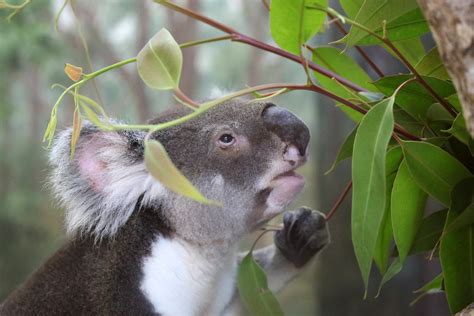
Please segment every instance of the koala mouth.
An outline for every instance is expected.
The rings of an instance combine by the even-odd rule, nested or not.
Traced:
[[[294,171],[296,170],[292,169],[276,176],[270,183],[269,187],[271,191],[267,199],[267,205],[278,208],[283,208],[289,205],[296,197],[299,192],[303,189],[305,182],[303,176]]]

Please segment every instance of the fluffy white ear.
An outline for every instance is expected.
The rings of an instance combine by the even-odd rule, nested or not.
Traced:
[[[70,160],[70,142],[72,129],[68,129],[60,133],[53,145],[50,155],[50,163],[53,168],[51,179],[53,190],[66,209],[66,224],[68,233],[93,233],[97,239],[107,236],[113,236],[126,221],[137,207],[157,203],[165,194],[164,187],[148,173],[143,162],[143,140],[146,133],[133,131],[107,132],[101,131],[89,123],[85,123],[78,141],[74,157]]]

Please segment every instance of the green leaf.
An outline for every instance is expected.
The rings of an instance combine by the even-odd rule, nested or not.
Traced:
[[[445,233],[441,241],[440,248],[440,259],[444,277],[444,282],[447,300],[452,314],[455,314],[474,301],[474,225],[470,225]],[[452,197],[452,202],[446,223],[446,227],[453,223],[455,219],[466,206],[466,202],[473,197],[467,197],[466,201],[460,201],[466,198],[464,195],[465,183],[460,183],[453,188]]]
[[[374,260],[381,274],[384,275],[386,271],[391,251],[393,236],[391,218],[390,210],[391,194],[396,173],[403,158],[403,153],[400,146],[397,146],[392,148],[387,152],[385,166],[386,164],[386,178],[387,188],[386,203],[384,211],[384,214],[378,235],[374,256]]]
[[[368,90],[375,90],[375,87],[371,83],[371,79],[365,71],[350,57],[337,48],[331,47],[316,47],[313,52],[313,61],[318,64],[351,81]],[[335,80],[322,75],[317,72],[313,72],[321,86],[337,95],[346,99],[355,98],[361,98],[361,97],[343,86]]]
[[[389,39],[393,42],[415,38],[417,38],[420,36],[429,32],[429,27],[420,9],[417,8],[404,14],[392,21],[386,25],[386,34]],[[357,42],[357,45],[369,45],[380,44],[380,40],[375,37],[371,35],[367,35]],[[383,31],[381,26],[374,32],[383,37]]]
[[[171,160],[162,144],[154,140],[149,140],[145,142],[145,164],[148,170],[154,178],[155,178],[164,186],[176,193],[205,204],[217,204],[216,202],[206,199],[180,171],[176,167]]]
[[[339,103],[335,105],[348,116],[348,118],[357,123],[359,123],[362,119],[364,115],[364,114],[361,113],[343,104]]]
[[[417,4],[415,0],[387,0],[383,1],[375,0],[365,0],[359,10],[355,19],[355,21],[372,30],[376,30],[381,27],[384,20],[389,23],[395,20],[399,17],[417,8]],[[356,44],[368,34],[365,31],[352,25],[347,37],[346,42],[348,46],[352,46]]]
[[[405,158],[411,175],[422,189],[445,205],[450,205],[450,194],[455,184],[462,180],[471,176],[471,174],[468,169],[452,156],[441,148],[425,142],[404,141],[402,144]]]
[[[251,315],[260,316],[272,316],[283,315],[283,312],[277,300],[268,287],[267,278],[263,270],[253,258],[250,251],[244,258],[240,264],[238,271],[237,283],[240,296],[245,306]]]
[[[455,108],[457,112],[461,113],[462,112],[462,108],[460,103],[458,95],[455,93],[446,98],[451,105]]]
[[[425,54],[425,50],[420,38],[413,38],[411,39],[401,40],[393,43],[394,45],[406,59],[411,65],[415,65],[422,59]],[[388,52],[401,61],[401,58],[395,54],[388,48]]]
[[[352,156],[353,147],[355,136],[357,129],[357,127],[355,127],[348,136],[344,142],[341,146],[335,160],[328,171],[325,172],[325,175],[331,173],[340,162]]]
[[[390,192],[392,191],[393,183],[395,179],[395,174],[390,174],[392,175],[387,176],[386,182],[387,188],[386,203],[384,212],[377,240],[373,258],[382,276],[386,273],[392,246],[393,235],[391,218],[390,205]]]
[[[319,31],[323,24],[326,16],[326,12],[307,8],[307,6],[317,5],[318,6],[327,7],[327,0],[272,0],[270,14],[270,28],[272,36],[276,43],[282,48],[296,55],[300,55],[300,46],[307,41]]]
[[[385,284],[389,281],[395,276],[402,270],[403,264],[400,260],[399,258],[395,258],[395,259],[391,264],[387,271],[383,276],[378,290],[377,296],[379,296],[379,295],[384,284]]]
[[[428,76],[436,78],[443,80],[449,80],[450,78],[442,62],[438,52],[437,47],[434,47],[416,64],[415,68],[420,75],[424,76]]]
[[[463,113],[459,113],[453,122],[453,123],[450,129],[446,130],[445,131],[450,134],[457,138],[460,141],[465,144],[469,146],[469,142],[471,138],[467,130],[464,118],[462,114]]]
[[[427,90],[416,81],[408,82],[398,93],[395,102],[405,111],[417,120],[424,120],[430,106],[436,101]],[[396,75],[394,76],[388,76],[374,82],[374,84],[378,90],[388,96],[392,95],[397,88],[404,82],[411,78],[411,75]],[[435,78],[427,77],[423,77],[433,89],[438,94],[442,97],[446,97],[455,92],[455,90],[452,84]]]
[[[443,233],[447,233],[463,227],[474,223],[474,178],[471,177],[463,180],[455,186],[458,188],[456,193],[460,196],[452,204],[456,209],[460,211],[460,214],[453,220],[451,224],[446,227]]]
[[[157,33],[153,37],[142,49],[137,56],[137,70],[142,80],[151,88],[160,90],[175,89],[179,87],[182,65],[182,53],[180,47],[169,32],[169,31],[163,28]]]
[[[415,293],[423,293],[420,295],[411,302],[410,305],[414,305],[417,302],[423,297],[428,294],[440,293],[442,292],[443,280],[444,278],[442,273],[441,273],[433,279],[427,283],[422,287],[414,292]]]
[[[359,10],[362,6],[364,2],[364,0],[339,0],[340,4],[346,14],[346,15],[352,19],[354,19],[357,14]]]
[[[422,219],[427,197],[426,193],[423,191],[413,179],[409,171],[405,161],[403,161],[399,167],[393,187],[391,201],[391,217],[393,232],[399,255],[400,261],[403,263],[411,248]]]
[[[403,152],[400,146],[395,146],[388,151],[386,157],[386,174],[387,178],[388,176],[396,173],[399,167],[399,166],[403,159]]]
[[[352,164],[353,193],[352,204],[352,237],[355,253],[362,275],[366,289],[378,235],[382,221],[385,207],[386,193],[385,165],[386,151],[393,129],[394,124],[392,111],[394,98],[387,98],[376,105],[363,117],[355,136]]]
[[[415,254],[421,252],[427,251],[431,251],[435,246],[440,239],[445,223],[448,209],[445,209],[434,213],[424,218],[421,223],[414,241],[410,250],[409,255]]]

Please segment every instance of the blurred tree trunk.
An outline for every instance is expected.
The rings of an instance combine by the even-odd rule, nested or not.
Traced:
[[[467,128],[474,139],[474,33],[474,1],[470,0],[417,0],[429,24],[438,47],[439,52],[459,95]]]

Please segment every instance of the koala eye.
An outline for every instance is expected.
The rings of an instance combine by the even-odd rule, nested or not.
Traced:
[[[224,146],[222,147],[227,147],[233,145],[235,142],[235,137],[228,133],[224,133],[226,134],[222,134],[219,138],[219,145]]]

